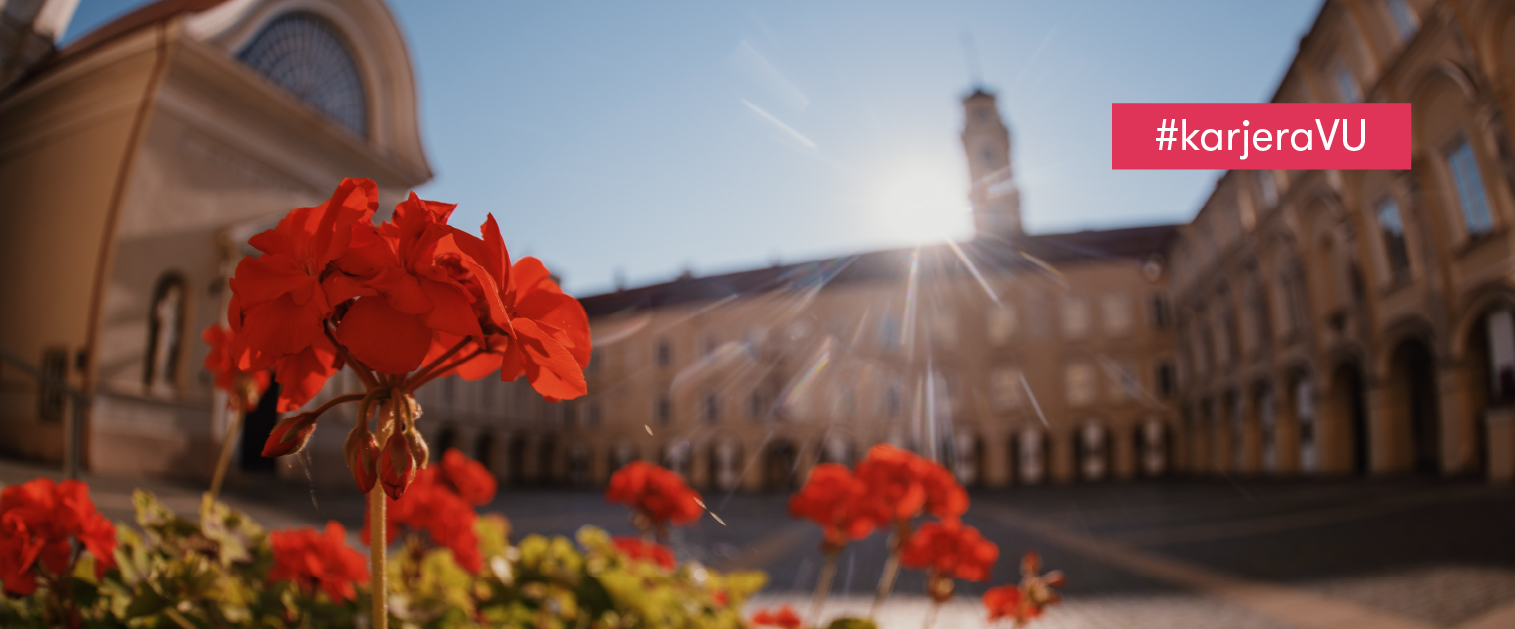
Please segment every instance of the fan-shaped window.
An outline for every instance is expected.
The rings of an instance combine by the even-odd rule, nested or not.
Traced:
[[[296,12],[276,18],[266,26],[239,55],[240,60],[320,112],[362,137],[367,137],[368,113],[363,82],[352,54],[337,29],[324,19],[310,13]]]

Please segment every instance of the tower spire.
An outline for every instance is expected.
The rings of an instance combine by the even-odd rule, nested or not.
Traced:
[[[969,199],[972,205],[977,238],[1008,238],[1021,233],[1020,194],[1013,177],[1009,132],[998,110],[996,96],[980,85],[975,85],[974,90],[962,99],[965,121],[961,137],[969,166],[970,186]]]

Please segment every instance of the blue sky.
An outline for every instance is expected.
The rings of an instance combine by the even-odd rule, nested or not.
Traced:
[[[1110,167],[1109,105],[1115,102],[1254,102],[1268,100],[1318,9],[1320,0],[1271,0],[1267,2],[892,0],[666,2],[554,2],[397,0],[390,3],[409,41],[417,73],[424,138],[436,178],[417,191],[424,197],[461,204],[453,223],[473,227],[493,211],[514,254],[537,255],[564,278],[565,288],[581,296],[610,289],[618,272],[632,286],[668,280],[686,268],[705,274],[970,235],[959,99],[972,86],[964,41],[970,33],[985,84],[998,95],[1012,134],[1012,157],[1022,188],[1025,229],[1037,233],[1186,221],[1213,187],[1214,171],[1113,171]],[[74,38],[144,1],[82,0],[66,38]]]

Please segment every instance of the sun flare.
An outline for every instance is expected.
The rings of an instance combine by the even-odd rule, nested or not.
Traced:
[[[933,160],[918,159],[914,160],[900,160],[879,171],[879,175],[870,185],[866,210],[869,220],[877,221],[879,230],[889,238],[913,244],[939,242],[945,239],[962,240],[972,235],[972,223],[963,174],[946,164]]]

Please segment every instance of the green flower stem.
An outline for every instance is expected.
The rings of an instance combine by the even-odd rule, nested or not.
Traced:
[[[837,562],[842,546],[833,546],[827,543],[823,566],[816,584],[812,605],[809,616],[811,625],[817,627],[821,626],[820,615],[836,572]]]

